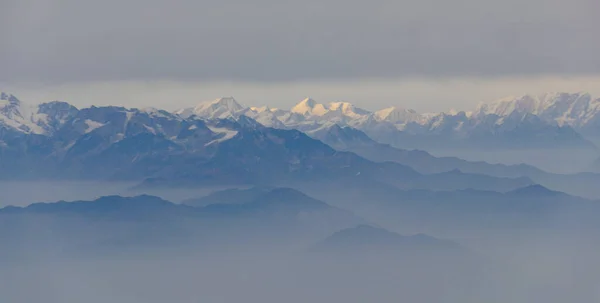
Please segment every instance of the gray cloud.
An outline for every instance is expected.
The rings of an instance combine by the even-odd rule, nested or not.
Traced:
[[[486,1],[476,0],[370,1],[342,0],[314,1],[232,0],[124,1],[116,0],[94,1],[60,0],[3,0],[0,6],[3,15],[0,19],[0,67],[0,82],[28,81],[58,82],[145,79],[175,79],[257,81],[355,78],[366,77],[410,77],[501,76],[543,74],[600,74],[600,40],[595,38],[599,34],[600,20],[595,15],[600,9],[600,3],[595,0],[528,0]]]

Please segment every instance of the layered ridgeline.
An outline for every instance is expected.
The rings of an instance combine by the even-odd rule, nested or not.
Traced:
[[[469,189],[448,191],[417,189],[405,190],[356,176],[348,179],[325,183],[302,184],[296,185],[305,193],[340,209],[347,209],[360,216],[382,225],[410,234],[422,232],[453,238],[468,235],[487,235],[508,230],[522,230],[546,228],[564,229],[577,228],[589,228],[594,231],[600,228],[597,218],[600,208],[598,201],[586,199],[551,190],[539,185],[528,186],[504,193]],[[284,199],[291,205],[307,200],[306,194],[280,195],[281,189],[264,187],[254,187],[245,189],[228,189],[215,192],[206,196],[185,201],[185,205],[197,207],[238,208],[260,202],[267,204]]]
[[[598,111],[600,100],[592,98],[589,94],[574,94],[559,93],[506,99],[482,105],[470,112],[432,113],[420,114],[413,110],[393,107],[373,112],[358,108],[348,102],[319,103],[309,98],[302,101],[289,110],[276,109],[267,107],[244,107],[231,98],[220,99],[202,104],[194,108],[183,109],[177,112],[184,117],[194,115],[206,118],[221,118],[231,116],[246,115],[267,126],[278,128],[291,128],[303,131],[314,131],[321,127],[333,124],[352,127],[362,131],[375,140],[402,148],[438,149],[443,148],[512,149],[547,148],[564,148],[566,143],[570,148],[595,148],[587,138],[593,139],[600,135],[600,116]]]
[[[456,246],[423,236],[404,237],[378,229],[363,227],[352,229],[356,226],[376,222],[407,234],[427,233],[446,238],[493,237],[512,232],[547,229],[557,232],[580,234],[595,233],[600,227],[597,218],[600,208],[599,202],[571,196],[538,186],[531,186],[504,193],[474,190],[444,191],[410,190],[406,191],[358,178],[345,184],[348,188],[344,191],[337,189],[319,192],[316,184],[307,189],[324,199],[316,199],[292,188],[259,188],[233,192],[228,189],[186,204],[175,204],[160,198],[146,195],[131,197],[109,196],[90,201],[37,203],[24,207],[6,207],[0,209],[0,220],[6,228],[0,230],[0,237],[12,243],[11,249],[27,249],[28,245],[43,245],[65,250],[64,244],[69,243],[68,252],[86,249],[154,246],[177,247],[184,245],[197,245],[201,248],[226,248],[232,245],[249,248],[256,245],[294,246],[303,250],[325,238],[320,248],[347,251],[415,248],[452,249]],[[330,234],[346,228],[350,229],[327,239]],[[370,187],[360,189],[358,183],[365,183]]]
[[[15,101],[4,107],[4,111],[13,113],[3,117],[11,123],[2,123],[0,141],[0,176],[5,179],[47,179],[146,180],[144,184],[150,186],[279,185],[341,179],[357,175],[401,188],[452,189],[472,188],[505,191],[532,184],[531,179],[520,177],[510,178],[488,177],[457,171],[433,175],[422,174],[407,166],[390,162],[374,162],[349,152],[341,152],[297,130],[266,127],[245,115],[228,116],[222,112],[223,106],[238,108],[231,99],[221,99],[213,103],[216,107],[205,104],[196,108],[194,114],[174,113],[153,109],[128,109],[120,107],[96,107],[77,109],[65,103],[55,102],[40,105],[28,111],[29,115],[23,114],[22,105]],[[219,117],[200,115],[202,111],[214,112]]]
[[[380,143],[372,139],[360,130],[346,126],[342,127],[334,123],[334,125],[325,125],[313,131],[307,131],[308,135],[325,143],[337,150],[353,152],[367,159],[377,162],[383,162],[387,161],[394,162],[408,166],[424,174],[444,174],[454,171],[470,174],[476,174],[510,178],[523,177],[528,177],[536,183],[558,190],[567,192],[576,195],[594,198],[600,197],[600,190],[596,187],[600,179],[600,174],[587,172],[566,174],[550,173],[530,165],[522,164],[513,165],[493,164],[482,161],[468,161],[455,157],[436,157],[427,152],[420,150],[408,150],[395,148],[388,144]],[[584,170],[600,172],[600,160],[593,166],[587,165]],[[568,165],[574,165],[576,155],[571,155],[561,160]],[[553,159],[540,150],[540,158]]]
[[[258,282],[286,292],[283,302],[302,280],[311,282],[305,289],[329,289],[333,293],[348,294],[348,290],[370,288],[372,292],[404,297],[413,290],[431,295],[424,301],[481,302],[499,298],[498,294],[508,294],[503,301],[515,301],[515,292],[524,291],[521,301],[531,301],[533,288],[543,293],[539,302],[566,301],[565,289],[548,286],[571,285],[582,302],[595,301],[579,294],[596,276],[600,202],[555,191],[599,186],[596,174],[553,175],[527,165],[496,165],[450,157],[438,158],[424,151],[404,150],[373,139],[365,129],[353,123],[367,116],[381,132],[403,133],[396,123],[382,123],[376,115],[344,103],[298,107],[292,111],[243,107],[229,97],[173,113],[154,109],[128,109],[120,107],[95,107],[79,109],[59,101],[28,108],[15,97],[4,93],[0,105],[0,178],[7,179],[113,179],[135,180],[165,193],[163,186],[229,188],[177,204],[155,196],[114,196],[70,202],[36,203],[26,207],[7,207],[0,209],[0,239],[7,244],[0,252],[0,263],[4,272],[15,273],[5,288],[9,290],[43,271],[53,274],[38,281],[57,280],[75,282],[93,272],[106,273],[106,260],[117,260],[118,275],[83,281],[85,285],[99,285],[111,279],[108,293],[115,297],[114,285],[127,285],[120,281],[140,281],[140,293],[148,289],[147,278],[153,276],[164,286],[165,269],[174,268],[173,273],[192,289],[216,279],[215,298],[224,292],[217,285],[230,285],[233,277],[252,294]],[[415,119],[420,126],[433,117],[408,111],[395,115],[400,119]],[[488,296],[463,298],[465,294],[511,283]],[[249,279],[247,273],[261,273],[273,268],[273,280]],[[285,262],[263,263],[255,255],[272,260],[273,252],[281,252]],[[582,130],[577,125],[557,124],[548,129]],[[205,280],[181,273],[182,268],[205,274]],[[83,269],[80,274],[64,280],[72,270],[67,263]],[[94,255],[94,270],[89,269],[80,261]],[[573,280],[572,266],[585,271]],[[365,302],[371,298],[351,295],[346,297]],[[319,252],[296,258],[296,252]],[[142,273],[121,279],[123,272]],[[526,124],[514,127],[519,131],[528,129]],[[13,204],[3,195],[2,204]],[[157,275],[145,269],[155,266]],[[311,116],[326,117],[321,123]],[[471,137],[458,142],[477,142]],[[159,263],[164,258],[177,263]],[[590,285],[589,294],[598,294]],[[500,116],[490,112],[481,115]]]
[[[423,153],[412,152],[410,161],[402,164],[411,163],[416,160],[424,166],[445,171],[457,168],[476,173],[486,160],[498,163],[528,163],[553,172],[568,173],[593,170],[591,164],[599,155],[594,143],[600,134],[600,128],[597,124],[598,116],[597,107],[600,103],[588,94],[580,93],[573,94],[557,93],[504,99],[479,105],[475,110],[468,112],[438,113],[419,114],[415,111],[393,107],[374,112],[358,108],[347,102],[321,104],[311,99],[305,99],[289,110],[266,107],[247,107],[237,103],[232,97],[202,103],[194,108],[183,109],[177,112],[185,117],[193,115],[207,118],[249,116],[265,126],[284,129],[298,129],[330,145],[336,149],[357,152],[356,145],[343,147],[345,139],[363,140],[359,138],[337,138],[328,135],[335,127],[360,131],[362,137],[377,143],[388,144],[397,149],[422,149],[434,152],[438,155],[448,155],[480,161],[475,169],[460,165],[450,168],[446,164],[438,166],[441,162],[457,162],[446,156],[444,161],[433,161]],[[397,160],[396,154],[390,158],[377,153],[375,159]],[[535,168],[521,167],[529,171],[528,176],[533,176]],[[504,170],[500,164],[492,170]],[[517,175],[523,175],[522,169]]]
[[[402,148],[449,148],[512,149],[565,147],[565,143],[572,148],[591,148],[595,147],[586,138],[594,140],[600,136],[600,100],[583,93],[572,94],[558,93],[504,99],[481,105],[471,112],[432,113],[422,114],[412,110],[393,107],[373,112],[358,108],[348,102],[337,102],[321,104],[309,98],[302,101],[289,110],[266,107],[245,107],[232,98],[222,98],[170,113],[148,109],[146,113],[159,113],[176,116],[184,120],[194,116],[206,119],[223,119],[245,115],[265,126],[276,128],[297,129],[304,132],[313,131],[335,124],[359,129],[375,140]],[[3,93],[0,97],[0,124],[6,128],[34,134],[52,133],[79,111],[65,102],[53,102],[34,107],[23,106],[15,96]],[[92,128],[100,126],[91,119],[85,119],[90,123]]]
[[[2,94],[0,123],[0,176],[4,179],[41,179],[48,178],[71,179],[113,179],[136,180],[147,179],[147,184],[192,185],[204,184],[221,185],[234,184],[269,185],[277,183],[361,174],[405,188],[418,188],[448,190],[470,188],[497,190],[509,190],[535,182],[558,190],[591,197],[598,197],[597,182],[599,177],[594,174],[562,175],[550,174],[531,166],[491,164],[483,162],[471,162],[452,157],[435,157],[423,151],[398,149],[373,139],[364,131],[348,126],[365,117],[381,116],[382,112],[372,113],[358,109],[346,103],[336,103],[325,106],[310,100],[303,101],[291,111],[266,108],[246,108],[231,98],[223,98],[173,113],[156,109],[128,109],[120,107],[95,107],[79,109],[65,102],[53,102],[27,107],[12,95]],[[403,117],[425,117],[409,110]],[[307,136],[291,127],[295,121],[295,127],[304,131]],[[482,178],[479,174],[497,178]],[[402,165],[393,165],[384,161],[394,162]],[[323,120],[312,118],[316,115]]]
[[[289,249],[302,252],[307,250],[345,254],[376,252],[411,253],[435,252],[443,254],[462,251],[457,244],[432,238],[421,233],[448,239],[461,239],[460,243],[473,245],[479,239],[508,240],[507,235],[526,235],[529,231],[550,230],[554,236],[576,236],[582,239],[596,234],[600,227],[597,218],[600,208],[599,202],[575,197],[536,186],[532,186],[505,193],[472,190],[452,191],[403,190],[359,178],[346,184],[346,190],[328,185],[329,190],[316,195],[324,196],[326,200],[316,199],[292,188],[262,188],[237,191],[225,190],[186,204],[176,204],[157,197],[145,195],[132,197],[108,196],[89,201],[35,203],[25,207],[0,207],[0,220],[5,228],[0,231],[0,239],[11,244],[0,252],[1,259],[48,255],[91,254],[124,251],[128,249],[189,249],[204,251],[235,251]],[[408,237],[365,225],[374,222],[408,235],[421,234]],[[359,188],[359,183],[364,183],[369,187]],[[309,191],[319,191],[314,185]],[[517,236],[510,241],[520,241]]]
[[[31,204],[26,207],[12,207],[0,208],[0,220],[6,228],[0,231],[0,238],[11,243],[11,247],[4,250],[0,255],[16,252],[24,253],[31,249],[30,254],[101,253],[107,250],[121,251],[125,248],[141,248],[145,247],[178,249],[183,246],[205,250],[216,250],[237,247],[244,250],[292,247],[305,250],[315,242],[341,229],[363,224],[364,220],[347,211],[334,207],[289,188],[276,188],[259,198],[246,203],[208,205],[201,208],[175,204],[157,197],[144,195],[131,197],[107,196],[91,201],[80,201]]]
[[[244,107],[231,98],[202,103],[194,108],[182,109],[178,113],[185,116],[194,115],[207,118],[246,115],[267,126],[285,129],[297,129],[307,133],[315,133],[335,125],[359,130],[377,142],[391,145],[396,148],[426,150],[440,156],[453,156],[469,160],[511,164],[528,163],[553,172],[570,173],[590,170],[590,165],[598,156],[597,145],[600,129],[595,123],[597,114],[595,109],[598,102],[588,94],[574,94],[558,93],[505,99],[480,105],[476,109],[466,112],[432,113],[421,114],[411,110],[393,107],[373,112],[358,108],[347,102],[319,103],[309,98],[302,101],[289,110],[266,107]]]

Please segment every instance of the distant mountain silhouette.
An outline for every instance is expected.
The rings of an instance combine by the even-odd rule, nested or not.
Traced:
[[[204,213],[259,213],[264,214],[268,213],[277,214],[297,214],[301,212],[323,211],[335,209],[323,202],[310,197],[296,190],[289,188],[275,188],[256,195],[252,191],[245,191],[251,196],[244,199],[247,202],[239,202],[231,204],[226,203],[212,204],[199,209]]]
[[[341,253],[364,252],[421,252],[423,253],[432,252],[457,251],[461,249],[460,245],[451,241],[437,239],[426,235],[420,234],[412,236],[403,236],[381,228],[378,228],[367,225],[361,225],[356,227],[347,229],[337,232],[313,247],[311,251],[320,252],[334,252]]]
[[[148,214],[154,212],[159,212],[164,215],[168,212],[178,210],[183,211],[192,209],[192,208],[175,204],[157,197],[146,195],[132,197],[110,196],[102,197],[93,201],[78,201],[70,202],[62,201],[54,203],[38,203],[32,204],[26,207],[7,207],[0,209],[0,214],[43,214],[52,215],[69,214],[90,215],[113,214],[143,213]]]
[[[305,184],[299,187],[302,191],[325,201],[336,201],[338,206],[360,213],[366,213],[379,219],[378,223],[401,228],[427,227],[437,231],[490,229],[495,230],[534,228],[546,228],[583,227],[597,229],[600,225],[595,214],[600,213],[600,202],[553,191],[538,185],[534,185],[504,192],[471,189],[457,190],[442,190],[414,189],[402,190],[395,186],[355,176],[339,182],[324,184],[315,183]]]
[[[468,161],[454,157],[436,157],[425,151],[419,150],[408,150],[395,148],[390,145],[377,142],[369,137],[363,131],[347,126],[341,127],[335,124],[330,126],[320,128],[315,131],[306,132],[311,136],[331,146],[337,150],[351,152],[375,162],[391,161],[410,167],[422,174],[437,174],[452,171],[459,171],[466,174],[474,174],[505,178],[529,178],[531,183],[538,183],[550,188],[576,195],[591,197],[596,197],[600,195],[600,187],[596,186],[600,181],[600,174],[595,173],[561,174],[550,173],[526,164],[511,165],[499,164],[492,164],[481,161]],[[600,172],[592,166],[590,170]]]
[[[507,194],[523,196],[529,196],[534,198],[555,197],[559,197],[570,198],[567,194],[557,191],[551,190],[541,185],[533,185],[513,190]]]
[[[196,109],[200,113],[212,112],[216,117],[184,116],[155,109],[129,109],[121,107],[94,107],[78,109],[62,103],[45,104],[40,106],[39,124],[27,123],[28,130],[1,129],[0,134],[0,179],[36,179],[71,180],[75,179],[144,181],[141,186],[159,187],[234,186],[280,186],[285,183],[318,180],[327,181],[355,175],[360,175],[404,187],[418,179],[418,188],[449,189],[443,184],[453,184],[451,189],[477,188],[490,189],[490,184],[497,184],[499,190],[508,190],[532,184],[527,180],[490,180],[483,184],[473,177],[445,179],[437,177],[433,180],[405,165],[391,162],[377,163],[350,152],[342,152],[295,129],[277,129],[264,126],[245,115],[229,114],[241,108],[231,98],[219,100]],[[347,139],[369,140],[365,135],[357,132],[346,134]],[[331,107],[344,112],[357,110],[343,104],[336,104]],[[15,105],[7,105],[5,109],[16,116]],[[344,135],[349,129],[338,128],[334,135]],[[225,106],[227,110],[222,111],[220,106]],[[6,99],[14,99],[7,95]]]
[[[174,248],[184,246],[201,246],[207,249],[222,249],[233,246],[243,249],[254,247],[285,245],[302,245],[333,231],[363,222],[360,218],[347,211],[332,207],[295,190],[287,188],[276,188],[247,203],[229,204],[213,204],[202,208],[175,204],[159,198],[147,195],[132,197],[108,196],[92,201],[81,201],[32,204],[26,207],[7,207],[0,209],[0,225],[4,227],[0,232],[0,240],[22,243],[31,249],[45,249],[59,242],[65,244],[65,252],[117,250],[127,247],[135,248],[154,247]],[[25,247],[16,245],[15,250]]]
[[[236,188],[216,191],[204,197],[184,200],[183,204],[196,207],[201,207],[213,204],[242,204],[254,201],[256,199],[260,196],[274,189],[270,187],[253,187],[246,189],[240,189]]]

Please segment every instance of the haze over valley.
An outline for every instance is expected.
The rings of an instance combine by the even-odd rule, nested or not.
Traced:
[[[478,107],[474,112],[422,114],[393,107],[372,113],[347,103],[320,104],[311,99],[302,100],[290,110],[243,106],[232,98],[222,98],[172,112],[151,108],[96,107],[80,108],[58,101],[26,106],[14,95],[2,92],[0,110],[0,222],[3,226],[0,237],[7,247],[1,251],[2,289],[9,298],[55,302],[102,302],[114,298],[132,302],[184,302],[191,297],[235,302],[249,296],[253,302],[328,300],[336,302],[393,301],[400,299],[424,302],[477,302],[493,300],[517,302],[563,302],[568,299],[589,300],[600,298],[590,282],[600,274],[594,252],[598,247],[600,203],[599,175],[592,156],[586,165],[563,158],[578,153],[600,156],[594,141],[600,130],[596,124],[596,100],[586,94],[558,94],[503,100]],[[562,167],[530,163],[506,164],[437,156],[440,150],[519,155],[531,152],[566,161]],[[38,293],[29,293],[24,285],[37,282]]]
[[[537,303],[600,302],[600,219],[600,31],[600,1],[488,0],[358,1],[348,0],[300,1],[126,0],[0,0],[0,302],[5,303],[191,303],[367,303]]]

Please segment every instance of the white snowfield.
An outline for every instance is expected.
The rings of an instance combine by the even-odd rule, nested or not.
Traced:
[[[2,92],[0,94],[0,126],[4,125],[10,128],[21,131],[25,133],[40,134],[44,134],[46,130],[41,126],[47,123],[48,117],[45,115],[38,112],[38,106],[28,106],[21,103],[15,96]]]
[[[186,119],[194,115],[202,118],[219,119],[226,119],[234,116],[240,111],[244,110],[246,108],[241,105],[235,101],[235,99],[231,97],[221,98],[211,101],[207,102],[203,102],[192,108],[187,108],[178,110],[174,113]]]
[[[105,125],[105,124],[95,121],[87,119],[85,122],[88,128],[85,131],[85,133],[89,133]]]
[[[545,121],[553,121],[560,125],[568,125],[576,128],[583,127],[591,123],[600,121],[600,98],[593,99],[590,94],[584,93],[577,93],[573,94],[563,93],[548,93],[536,96],[526,95],[527,96],[506,98],[487,104],[481,104],[475,111],[475,115],[483,115],[494,114],[500,116],[508,116],[514,113],[526,113],[538,116]]]
[[[223,135],[221,137],[210,142],[204,145],[206,146],[217,143],[223,142],[231,139],[237,135],[238,131],[222,127],[206,126],[214,133]]]

